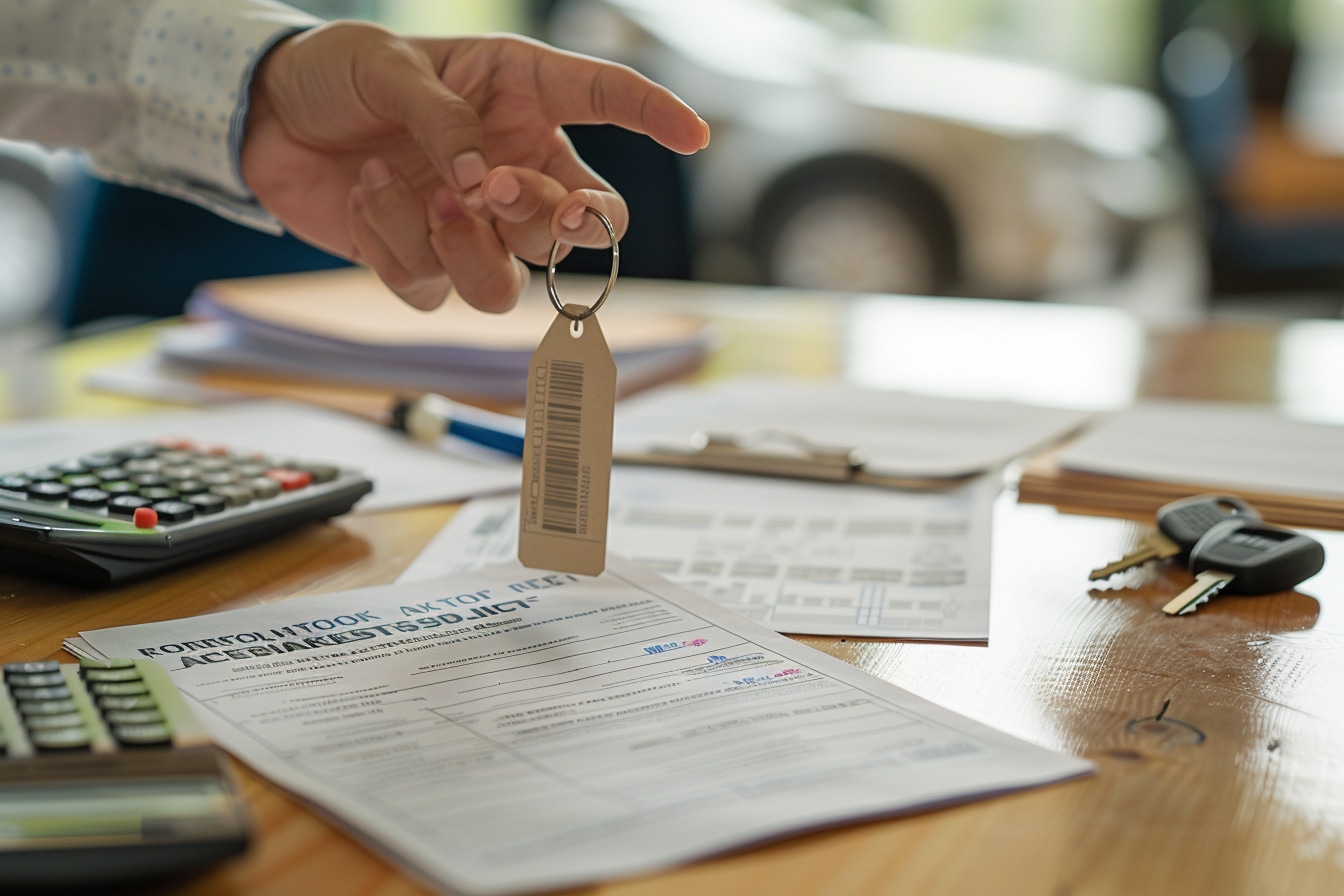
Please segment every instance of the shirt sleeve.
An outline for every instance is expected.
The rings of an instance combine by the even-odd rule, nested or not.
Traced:
[[[195,203],[233,220],[276,233],[282,229],[278,221],[257,203],[240,176],[240,155],[255,65],[276,42],[321,20],[270,0],[7,0],[0,4],[0,137],[84,150],[98,177],[173,195]]]

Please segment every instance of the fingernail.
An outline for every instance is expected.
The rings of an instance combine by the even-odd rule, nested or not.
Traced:
[[[459,187],[464,192],[479,185],[484,179],[489,170],[484,158],[480,152],[473,150],[458,155],[453,161],[452,168]]]
[[[560,223],[568,230],[577,230],[582,226],[585,213],[585,206],[579,205],[565,211],[561,216]]]
[[[457,194],[448,187],[442,187],[435,192],[430,205],[430,212],[436,224],[441,224],[466,217],[467,212]]]
[[[387,185],[393,180],[393,175],[389,166],[382,159],[372,159],[365,163],[361,170],[361,179],[366,188],[370,190],[375,190]]]
[[[497,175],[488,187],[489,199],[502,205],[511,205],[520,197],[522,190],[521,184],[515,175],[505,172]]]
[[[473,212],[480,212],[484,210],[486,205],[481,188],[469,190],[463,197],[463,203],[467,209]]]

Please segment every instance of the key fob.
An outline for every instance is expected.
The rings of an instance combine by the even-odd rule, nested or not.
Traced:
[[[1206,494],[1182,499],[1167,504],[1158,510],[1156,517],[1157,526],[1160,531],[1188,552],[1212,527],[1225,520],[1239,518],[1258,520],[1260,515],[1252,506],[1243,500],[1233,496]]]
[[[1193,574],[1214,570],[1234,575],[1226,587],[1226,593],[1249,595],[1271,594],[1291,589],[1323,569],[1325,555],[1323,545],[1311,537],[1291,529],[1272,525],[1253,518],[1234,517],[1216,524],[1197,542],[1191,552],[1189,566]]]

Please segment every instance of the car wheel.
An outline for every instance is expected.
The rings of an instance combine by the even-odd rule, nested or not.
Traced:
[[[767,283],[780,286],[910,294],[936,294],[949,288],[955,272],[948,222],[931,206],[931,198],[894,181],[868,176],[823,178],[791,190],[780,188],[759,219],[758,260]]]

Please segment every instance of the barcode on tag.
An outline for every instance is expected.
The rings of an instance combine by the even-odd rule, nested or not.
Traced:
[[[574,534],[579,533],[580,463],[580,425],[583,394],[584,368],[581,363],[556,360],[549,365],[546,389],[546,437],[542,444],[544,476],[544,489],[541,513],[543,529]]]
[[[561,314],[551,326],[534,355],[530,369],[519,532],[519,557],[525,566],[595,576],[604,569],[609,495],[615,387],[615,364],[594,316],[577,325]]]

